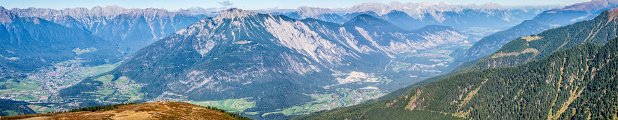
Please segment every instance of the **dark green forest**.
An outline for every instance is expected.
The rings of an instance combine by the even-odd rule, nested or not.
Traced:
[[[606,11],[595,18],[591,20],[579,22],[574,24],[545,31],[539,34],[533,35],[523,36],[508,43],[503,46],[496,52],[490,55],[462,66],[459,70],[467,70],[471,69],[480,70],[490,68],[515,66],[523,64],[528,62],[545,58],[555,52],[572,48],[588,43],[593,43],[601,45],[618,36],[618,22],[615,16]]]

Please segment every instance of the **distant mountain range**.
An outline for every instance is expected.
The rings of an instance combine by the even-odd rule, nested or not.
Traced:
[[[216,17],[202,20],[184,29],[137,52],[132,59],[126,61],[109,74],[113,77],[112,81],[119,79],[128,79],[144,85],[141,92],[146,93],[143,99],[148,100],[156,99],[191,100],[197,101],[236,98],[247,98],[258,103],[252,111],[263,113],[307,102],[312,99],[304,95],[318,92],[333,91],[333,89],[325,89],[324,86],[363,81],[337,81],[332,74],[356,71],[372,73],[378,71],[383,71],[388,62],[396,56],[416,50],[429,49],[448,44],[463,42],[464,35],[449,27],[432,26],[416,31],[408,31],[401,29],[386,21],[367,15],[360,15],[341,25],[312,19],[297,20],[284,16],[258,13],[236,9],[231,9],[219,13]],[[87,91],[97,91],[93,85],[99,84],[95,77],[61,91],[62,96],[79,99],[95,97],[88,97]],[[118,102],[124,99],[108,96],[109,98],[97,100],[104,102]]]
[[[570,25],[554,29],[547,30],[537,34],[521,37],[506,44],[496,52],[488,56],[476,61],[475,65],[471,65],[479,68],[474,69],[483,69],[510,66],[515,66],[524,63],[544,58],[555,52],[575,47],[589,42],[603,44],[612,39],[616,38],[618,35],[618,31],[616,30],[618,22],[613,14],[604,13],[591,20],[584,21]]]
[[[342,24],[360,13],[365,14],[373,15],[398,25],[401,29],[412,30],[421,28],[428,25],[441,25],[455,27],[453,28],[464,30],[480,28],[503,29],[517,24],[533,17],[539,13],[550,7],[510,8],[490,5],[476,6],[468,6],[426,3],[399,3],[395,2],[390,4],[375,3],[358,5],[350,8],[334,9],[303,7],[295,10],[279,11],[269,11],[297,19],[312,18],[330,22]]]
[[[548,29],[571,24],[580,21],[592,19],[605,10],[618,6],[618,1],[614,0],[595,0],[593,1],[580,3],[568,6],[558,9],[554,9],[546,11],[538,15],[533,19],[524,21],[520,24],[506,30],[500,31],[483,38],[476,43],[461,56],[457,57],[457,61],[463,62],[475,60],[493,53],[497,51],[501,47],[512,40],[522,36],[536,34]]]
[[[128,53],[132,53],[158,40],[168,36],[177,31],[186,27],[199,20],[208,17],[203,14],[193,14],[186,11],[172,12],[162,9],[155,9],[151,8],[145,9],[127,9],[115,6],[109,6],[107,7],[95,7],[90,9],[84,8],[71,8],[59,10],[54,9],[40,8],[12,9],[11,12],[24,17],[38,17],[67,27],[84,30],[90,32],[94,35],[109,41],[119,44],[120,50]]]
[[[54,63],[68,60],[76,58],[80,58],[86,60],[91,64],[98,64],[117,61],[120,56],[117,46],[114,42],[99,38],[85,31],[78,29],[66,27],[40,18],[30,17],[21,17],[0,6],[0,78],[0,82],[10,78],[23,76],[25,72],[32,72],[42,67],[49,66]]]
[[[115,6],[109,6],[107,7],[95,7],[90,9],[84,8],[71,8],[59,10],[54,9],[40,8],[11,9],[12,12],[22,17],[38,17],[68,27],[82,29],[88,31],[101,38],[118,43],[122,51],[128,53],[132,53],[143,47],[167,36],[201,19],[217,13],[210,13],[211,9],[190,9],[173,12],[162,9],[127,9]],[[512,26],[537,14],[541,11],[547,9],[546,7],[532,8],[509,8],[488,5],[471,7],[465,6],[437,4],[415,4],[409,3],[405,5],[409,7],[405,7],[394,3],[390,4],[383,4],[371,6],[365,5],[360,5],[344,10],[335,10],[320,8],[301,7],[295,10],[290,11],[282,10],[273,10],[291,18],[300,19],[310,18],[342,24],[359,14],[373,14],[394,24],[403,29],[410,30],[416,30],[428,25],[439,25],[450,26],[462,30],[474,29],[478,27],[490,27],[493,29],[501,29]],[[421,10],[410,9],[414,6],[421,6],[425,8]],[[471,22],[481,20],[486,21],[482,23],[477,23]],[[383,12],[387,10],[391,10],[388,12]]]

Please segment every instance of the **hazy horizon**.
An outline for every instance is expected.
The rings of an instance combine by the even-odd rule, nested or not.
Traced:
[[[457,1],[449,0],[383,0],[379,1],[373,0],[358,0],[354,1],[350,0],[331,1],[321,0],[290,0],[286,1],[278,0],[246,0],[242,1],[236,0],[218,0],[214,1],[192,0],[177,1],[161,0],[147,1],[150,4],[142,4],[146,1],[140,0],[122,1],[124,0],[109,0],[105,1],[89,0],[61,0],[62,2],[47,0],[5,0],[0,2],[0,6],[11,9],[14,8],[28,8],[32,7],[39,8],[50,8],[54,9],[75,8],[90,8],[98,6],[117,6],[125,8],[160,8],[170,10],[174,10],[194,8],[203,8],[207,9],[212,8],[220,9],[229,8],[236,8],[253,10],[266,9],[292,9],[305,6],[308,7],[333,8],[344,8],[365,3],[383,3],[387,4],[392,2],[411,3],[445,3],[455,5],[472,5],[495,4],[503,6],[563,6],[588,1],[590,0],[569,0],[557,1],[527,0],[511,1],[503,0],[496,1],[488,0],[461,0]]]

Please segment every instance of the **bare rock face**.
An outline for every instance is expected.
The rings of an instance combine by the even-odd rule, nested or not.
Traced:
[[[22,17],[38,17],[68,27],[86,30],[97,36],[109,41],[119,43],[120,49],[125,52],[132,53],[156,41],[172,34],[176,31],[186,27],[195,22],[207,16],[200,14],[191,14],[182,11],[176,12],[172,12],[162,9],[146,8],[148,9],[128,9],[116,6],[98,7],[98,6],[90,9],[84,8],[70,8],[59,10],[44,8],[11,9],[13,12]]]
[[[608,14],[608,21],[612,21],[616,20],[616,19],[618,16],[618,8],[613,8],[615,9],[610,10]]]
[[[231,9],[220,12],[218,16],[201,20],[137,52],[132,59],[127,61],[110,73],[114,76],[123,76],[145,85],[141,92],[146,93],[145,100],[209,100],[236,98],[250,98],[257,103],[253,111],[263,113],[303,103],[312,99],[305,94],[324,91],[333,91],[323,87],[335,84],[348,84],[348,82],[339,83],[332,74],[339,73],[349,73],[355,71],[363,72],[364,76],[372,76],[365,74],[384,70],[390,60],[399,55],[411,54],[416,50],[426,50],[449,44],[459,44],[464,42],[466,36],[452,28],[440,26],[432,26],[416,31],[410,31],[399,29],[389,22],[370,16],[359,16],[351,21],[342,25],[313,19],[297,20],[281,15],[263,14],[237,9]],[[80,95],[72,94],[63,94],[68,97],[75,97]],[[87,85],[89,80],[85,80],[83,85]],[[365,81],[375,82],[374,78]]]
[[[7,24],[12,22],[11,17],[12,17],[10,12],[3,7],[0,7],[0,23],[2,23]]]
[[[14,13],[1,7],[0,10],[0,76],[10,78],[16,76],[25,72],[34,71],[41,67],[48,66],[56,62],[64,61],[78,57],[93,63],[98,63],[113,62],[118,60],[120,53],[117,49],[115,44],[93,35],[89,32],[79,29],[66,27],[43,19],[32,17],[21,17]],[[72,51],[76,49],[88,49],[92,50],[84,54],[78,54]]]

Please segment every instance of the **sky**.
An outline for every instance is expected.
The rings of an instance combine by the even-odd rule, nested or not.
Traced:
[[[443,2],[451,4],[467,5],[468,4],[478,4],[495,3],[506,6],[520,6],[533,5],[537,6],[542,5],[566,5],[588,1],[590,0],[0,0],[0,6],[7,8],[26,8],[30,7],[59,9],[68,8],[83,7],[90,8],[96,6],[111,6],[113,5],[128,8],[162,8],[170,10],[177,10],[183,8],[201,7],[204,8],[228,8],[232,7],[244,9],[248,9],[289,8],[295,8],[305,6],[327,8],[338,8],[349,7],[358,4],[370,2],[389,3],[393,1],[406,2]]]

